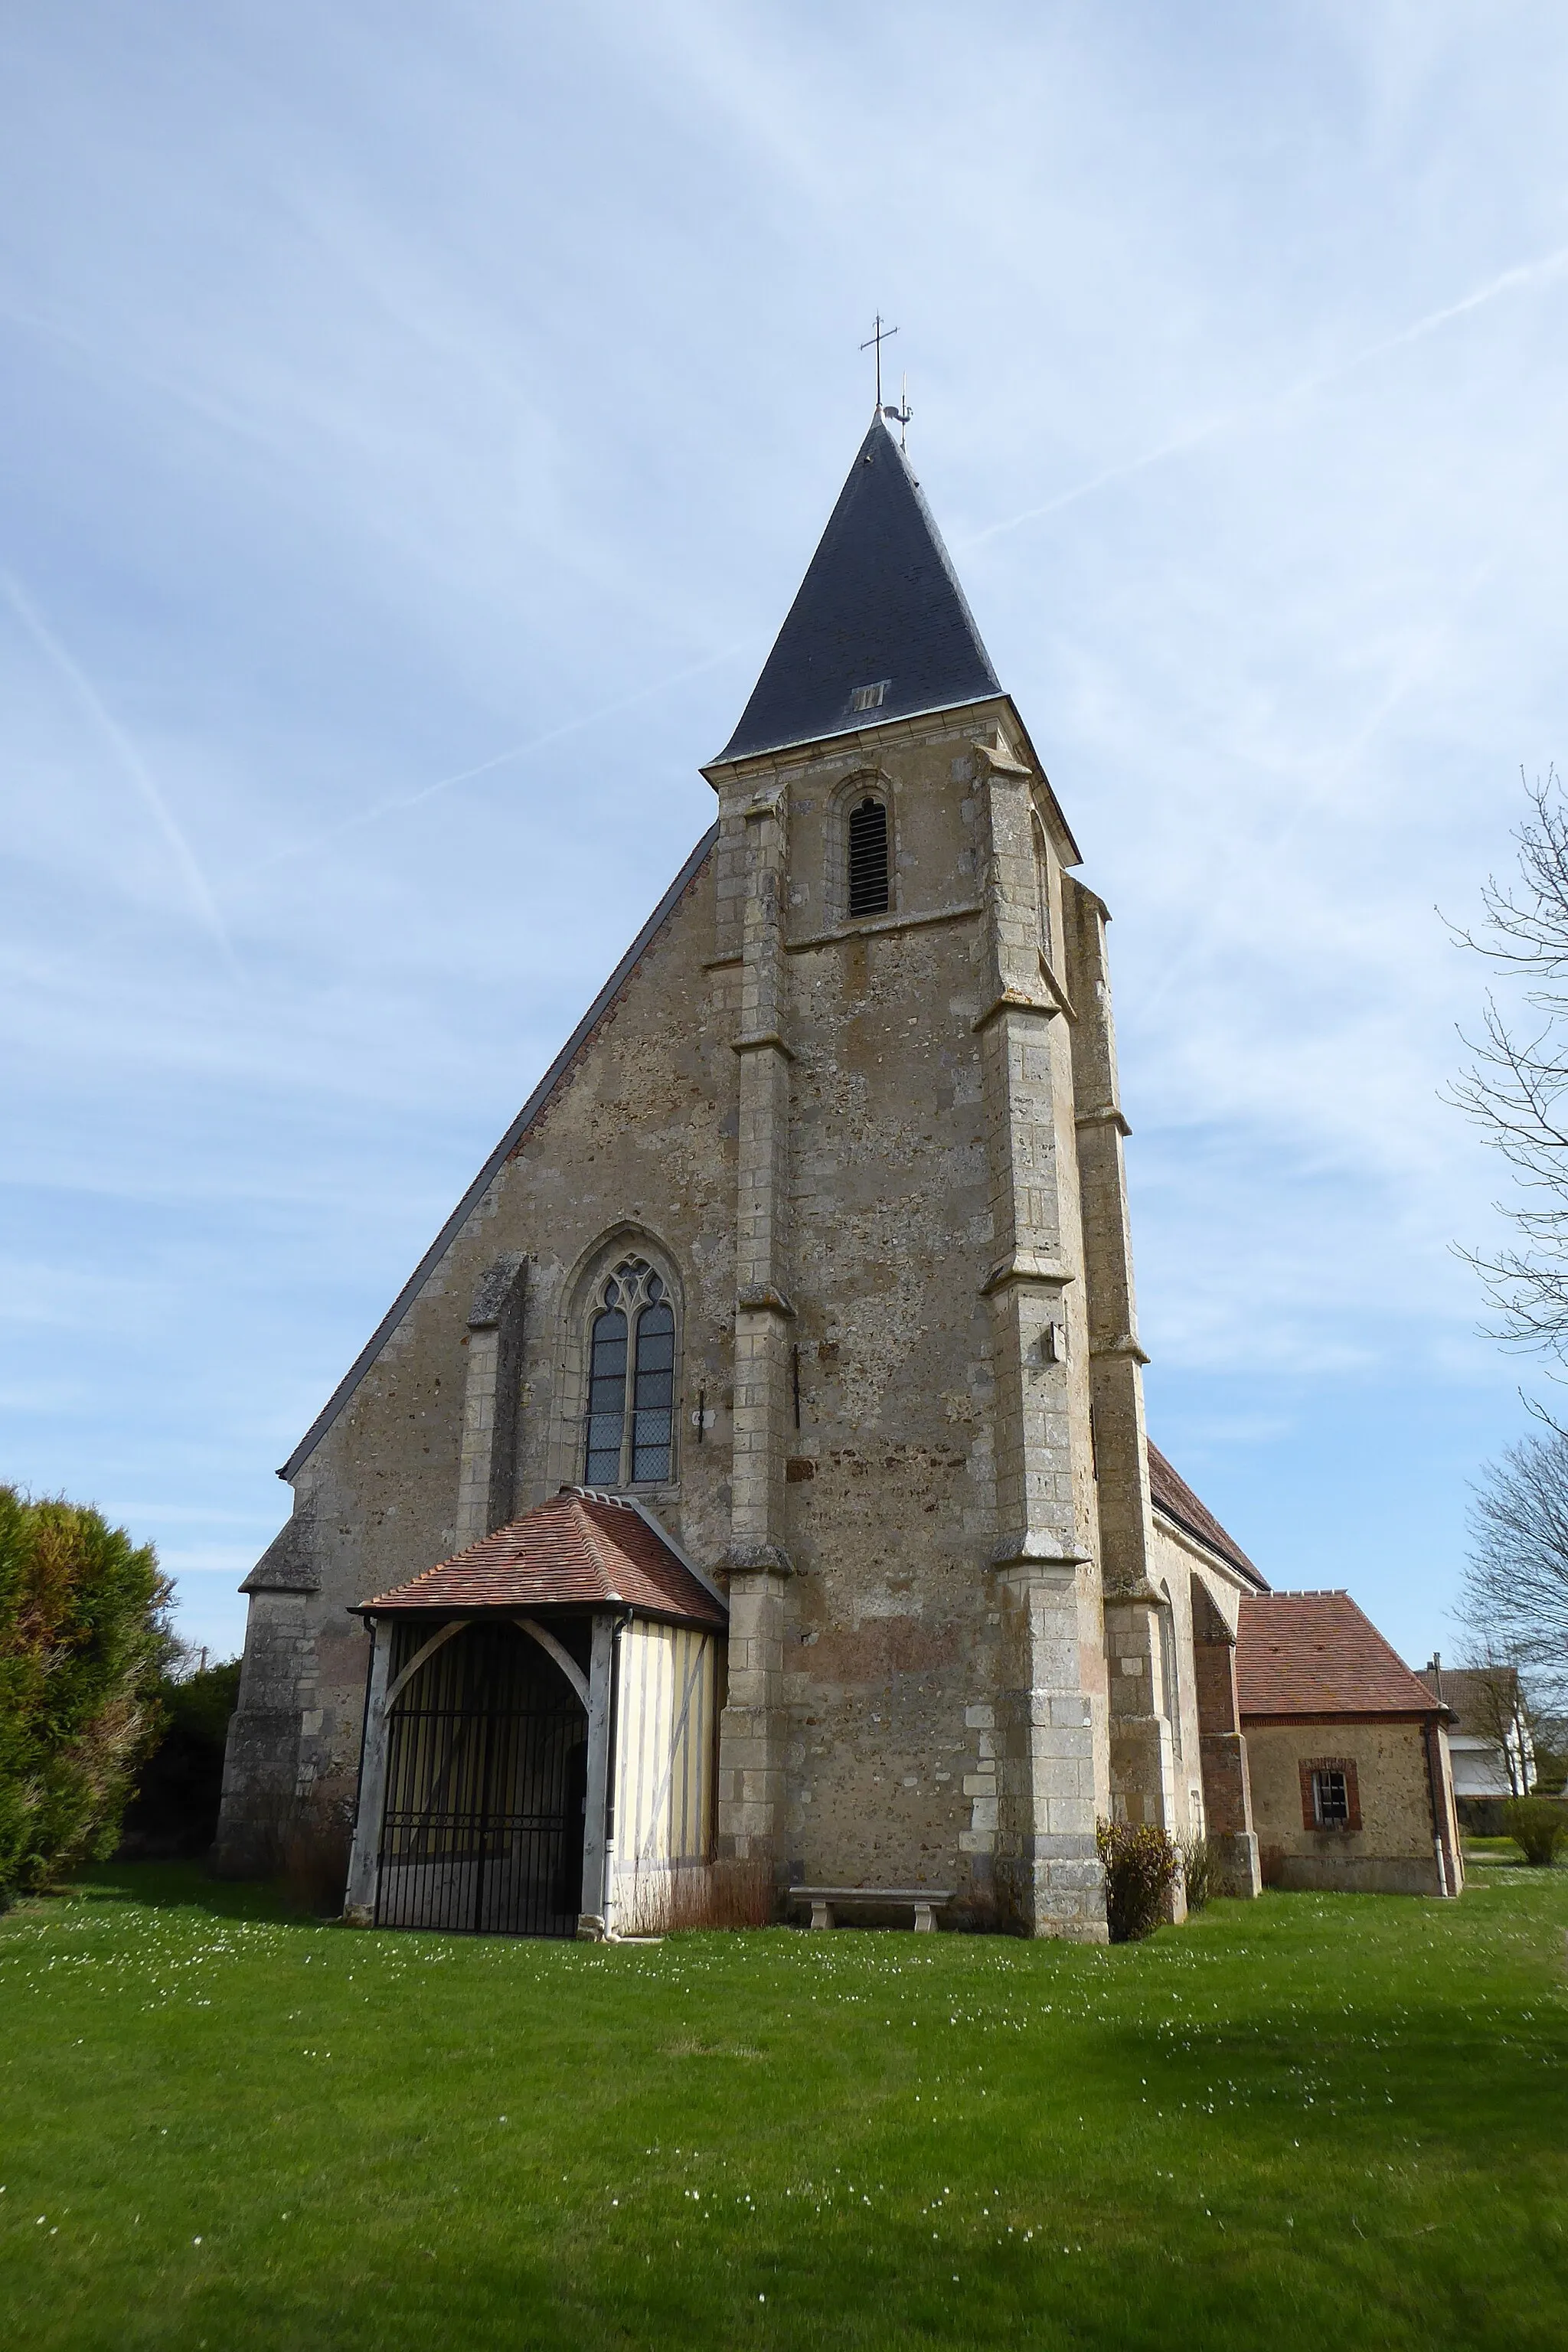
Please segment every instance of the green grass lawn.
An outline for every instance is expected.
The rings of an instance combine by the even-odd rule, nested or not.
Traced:
[[[1296,2347],[1563,2347],[1568,2329],[1568,1872],[1481,1868],[1463,1901],[1271,1895],[1110,1952],[909,1932],[696,1936],[620,1948],[363,1932],[287,1920],[263,1891],[216,1886],[181,1868],[104,1868],[69,1895],[28,1904],[0,1921],[0,2341],[8,2347],[353,2347],[916,2345]]]

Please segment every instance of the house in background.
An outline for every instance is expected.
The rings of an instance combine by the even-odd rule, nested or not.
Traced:
[[[1503,1829],[1501,1807],[1510,1798],[1531,1793],[1536,1780],[1534,1748],[1517,1670],[1500,1664],[1471,1668],[1445,1668],[1436,1654],[1418,1677],[1434,1696],[1449,1709],[1447,1727],[1456,1804],[1461,1826],[1476,1834],[1499,1834]]]
[[[1240,1602],[1236,1652],[1239,1711],[1249,1766],[1252,1809],[1265,1884],[1287,1888],[1457,1895],[1464,1883],[1444,1705],[1405,1664],[1345,1591],[1243,1594]]]

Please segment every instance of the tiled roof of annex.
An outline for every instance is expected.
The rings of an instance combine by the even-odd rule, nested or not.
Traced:
[[[412,1611],[627,1607],[643,1613],[722,1632],[728,1622],[725,1607],[686,1565],[649,1516],[632,1503],[584,1491],[568,1490],[406,1582],[358,1605],[361,1614]]]
[[[1344,1590],[1243,1595],[1240,1602],[1236,1658],[1241,1718],[1394,1716],[1432,1717],[1439,1713],[1438,1704]]]
[[[1235,1568],[1262,1593],[1269,1591],[1266,1579],[1152,1443],[1146,1444],[1152,1500],[1155,1507],[1202,1545]]]

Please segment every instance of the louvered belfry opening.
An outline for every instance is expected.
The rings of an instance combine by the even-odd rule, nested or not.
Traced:
[[[882,802],[868,795],[850,812],[848,828],[849,917],[853,918],[882,913],[889,909],[889,854],[887,809]]]

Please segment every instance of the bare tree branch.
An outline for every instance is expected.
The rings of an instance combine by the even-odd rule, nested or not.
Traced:
[[[1520,873],[1506,886],[1490,877],[1481,892],[1486,919],[1478,930],[1450,925],[1456,941],[1485,958],[1506,981],[1518,985],[1531,1019],[1511,1024],[1491,991],[1484,997],[1479,1035],[1460,1037],[1471,1057],[1447,1095],[1507,1163],[1515,1181],[1515,1197],[1496,1204],[1520,1239],[1497,1252],[1458,1251],[1480,1276],[1488,1303],[1499,1319],[1492,1334],[1508,1346],[1542,1352],[1568,1366],[1568,797],[1554,769],[1525,790],[1531,811],[1516,833]]]
[[[1470,1552],[1463,1578],[1458,1614],[1479,1656],[1521,1670],[1533,1668],[1542,1696],[1559,1706],[1568,1693],[1568,1439],[1555,1433],[1550,1437],[1528,1437],[1488,1467],[1469,1514]]]
[[[1517,1797],[1530,1794],[1530,1760],[1532,1753],[1531,1714],[1517,1664],[1492,1655],[1483,1655],[1466,1667],[1461,1714],[1461,1729],[1485,1738],[1497,1749],[1508,1779],[1510,1794]]]

